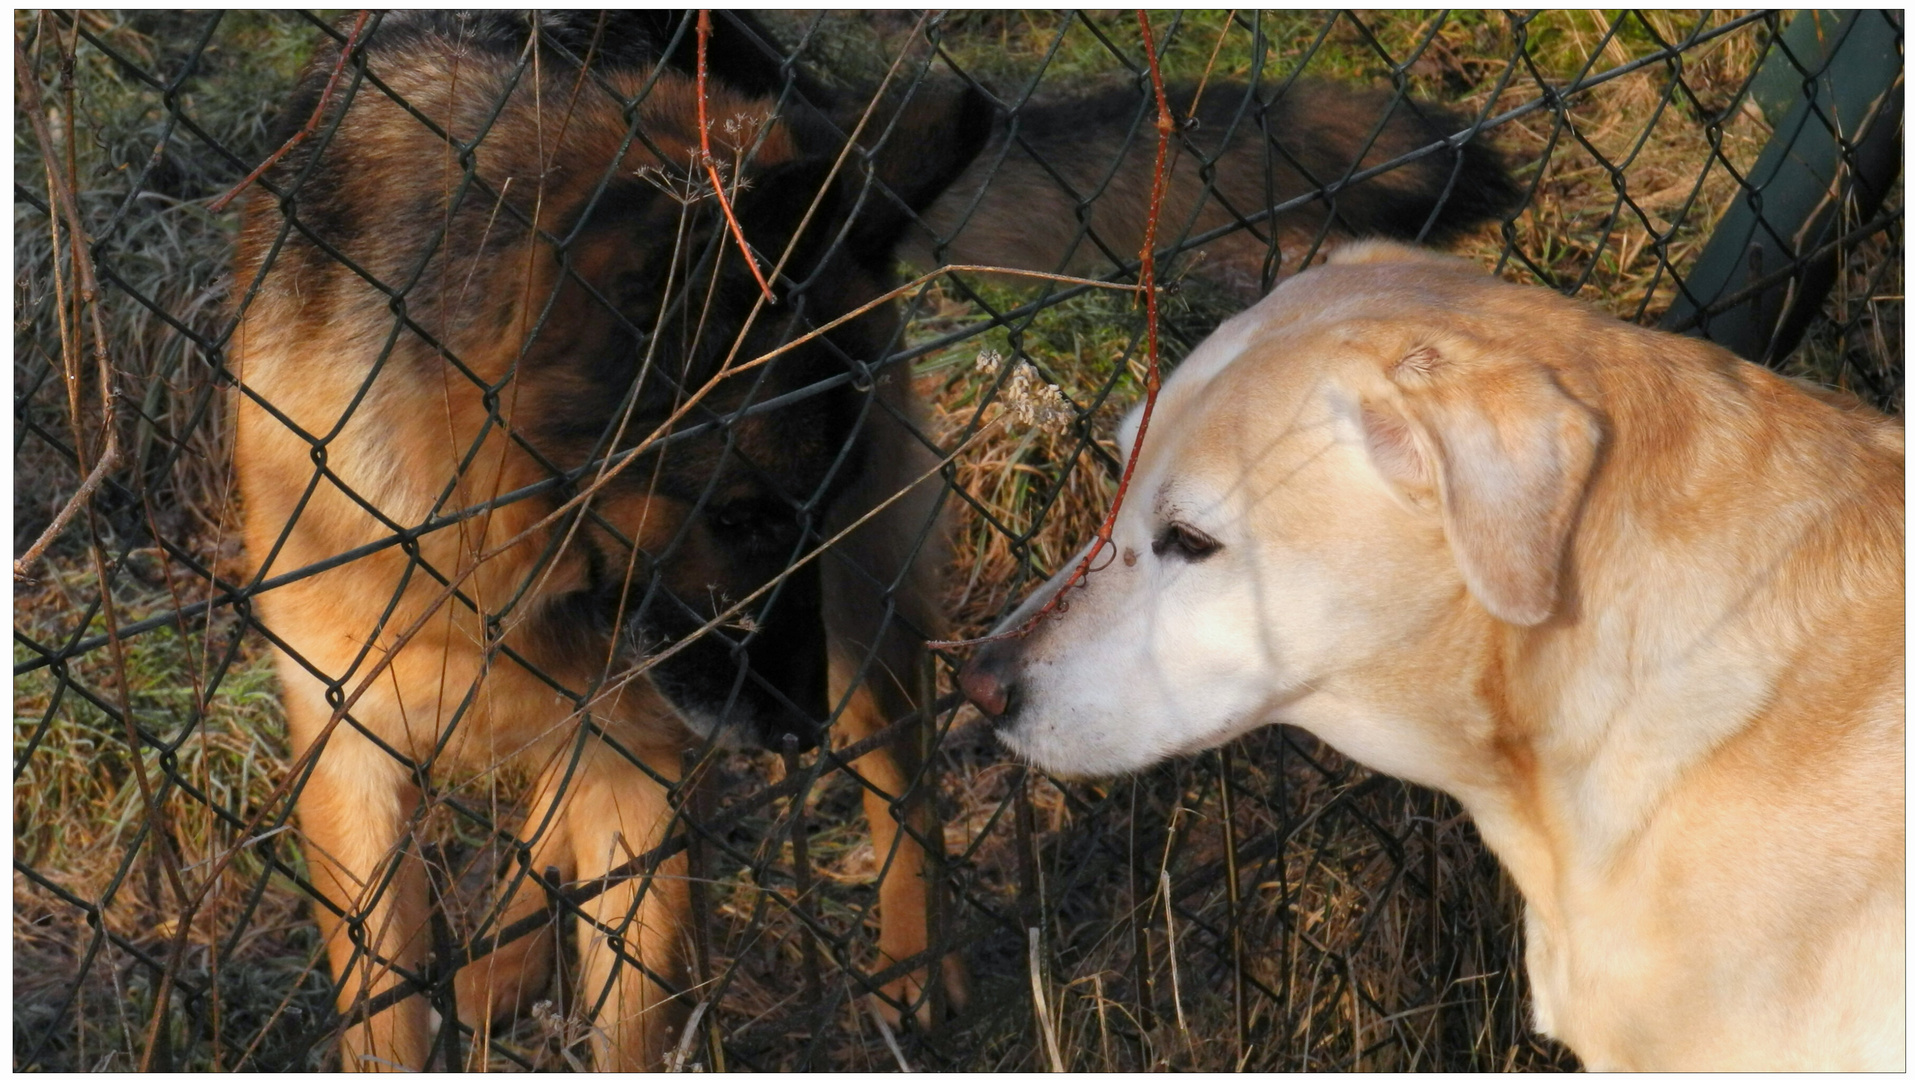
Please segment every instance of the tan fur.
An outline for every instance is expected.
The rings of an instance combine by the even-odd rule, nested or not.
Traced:
[[[1901,426],[1866,409],[1840,408],[1708,343],[1632,327],[1557,294],[1496,281],[1461,261],[1383,243],[1350,247],[1228,324],[1167,383],[1115,538],[1147,545],[1169,513],[1188,515],[1223,545],[1201,561],[1109,567],[1031,638],[982,652],[965,678],[981,701],[1013,685],[1001,730],[1008,743],[1054,769],[1104,772],[1220,742],[1264,722],[1297,723],[1369,765],[1452,793],[1463,803],[1526,897],[1527,956],[1538,1026],[1601,1069],[1902,1069],[1904,1041],[1904,452]],[[1096,698],[1097,679],[1133,669],[1152,673]]]

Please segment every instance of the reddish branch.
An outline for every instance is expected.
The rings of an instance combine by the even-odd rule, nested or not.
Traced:
[[[209,209],[215,213],[222,212],[233,200],[290,151],[318,130],[331,99],[344,71],[359,43],[361,33],[370,15],[370,11],[363,10],[358,13],[329,80],[311,116],[304,127],[290,138],[233,188],[209,205]]]
[[[946,649],[1026,636],[1045,618],[1068,609],[1067,595],[1086,580],[1097,560],[1112,543],[1112,533],[1135,470],[1148,429],[1160,387],[1158,332],[1158,292],[1155,285],[1155,239],[1165,191],[1165,170],[1171,133],[1176,129],[1166,95],[1148,15],[1140,8],[1137,15],[1152,85],[1158,106],[1158,142],[1151,199],[1140,256],[1140,290],[1145,298],[1147,343],[1146,394],[1136,435],[1111,506],[1095,535],[1094,542],[1066,581],[1041,608],[1020,626],[996,635],[963,641],[928,642],[927,648]]]
[[[747,243],[727,197],[711,151],[709,123],[707,117],[707,55],[710,30],[710,11],[701,8],[696,17],[696,84],[697,116],[703,164],[719,205],[742,254],[768,303],[776,303],[775,297]]]

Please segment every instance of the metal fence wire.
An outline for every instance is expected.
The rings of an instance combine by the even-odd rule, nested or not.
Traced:
[[[1516,898],[1452,801],[1360,769],[1298,731],[1276,728],[1132,779],[1061,783],[1011,761],[954,690],[955,653],[921,643],[981,633],[1090,535],[1117,482],[1116,420],[1141,394],[1145,322],[1136,286],[1159,116],[1142,22],[1132,13],[712,13],[703,44],[695,13],[15,13],[14,1062],[19,1069],[585,1068],[776,1069],[1555,1069],[1575,1062],[1528,1029]],[[1229,13],[1147,16],[1174,115],[1170,193],[1156,219],[1166,366],[1233,310],[1355,234],[1424,241],[1645,323],[1696,333],[1899,414],[1902,390],[1901,14],[1877,12]]]

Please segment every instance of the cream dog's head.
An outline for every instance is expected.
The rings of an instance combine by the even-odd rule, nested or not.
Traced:
[[[1542,624],[1573,600],[1562,574],[1566,544],[1601,445],[1601,426],[1562,370],[1515,344],[1598,316],[1547,292],[1501,283],[1460,260],[1374,242],[1348,247],[1328,265],[1294,277],[1204,341],[1164,385],[1108,550],[1094,573],[1028,635],[985,645],[967,666],[961,682],[1011,747],[1050,772],[1106,776],[1216,745],[1273,721],[1300,724],[1367,765],[1427,784],[1453,780],[1455,733],[1430,729],[1433,700],[1464,693],[1496,626]],[[1005,621],[1020,626],[1069,577],[1068,568]],[[1120,431],[1126,454],[1137,435],[1138,413]]]

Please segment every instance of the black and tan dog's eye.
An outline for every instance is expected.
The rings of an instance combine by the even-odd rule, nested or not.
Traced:
[[[1152,544],[1153,554],[1162,557],[1170,555],[1194,562],[1205,558],[1220,549],[1222,545],[1213,537],[1188,525],[1174,522],[1166,525]]]
[[[787,546],[797,538],[798,524],[789,510],[768,500],[748,499],[713,507],[707,514],[708,524],[719,536],[730,542],[755,547]]]

